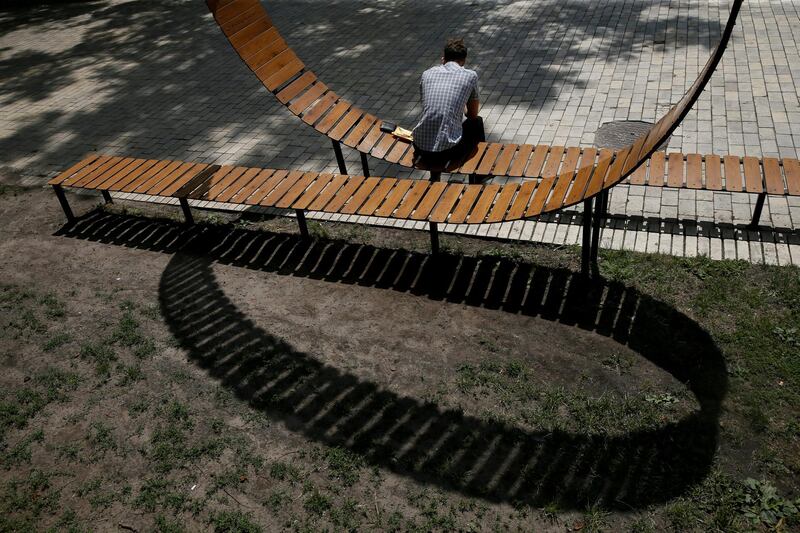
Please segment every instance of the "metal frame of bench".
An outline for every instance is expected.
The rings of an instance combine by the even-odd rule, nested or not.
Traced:
[[[783,159],[672,153],[665,155],[655,151],[678,126],[701,93],[720,61],[729,40],[742,0],[735,0],[720,40],[702,71],[684,97],[647,132],[628,146],[616,152],[586,148],[523,144],[481,143],[465,160],[452,163],[441,169],[429,169],[415,164],[412,145],[407,141],[379,131],[383,120],[358,108],[339,96],[310,71],[281,36],[259,0],[206,0],[219,26],[239,56],[270,92],[297,117],[331,139],[340,173],[348,173],[340,145],[346,145],[360,152],[363,174],[370,176],[367,155],[409,168],[430,170],[435,180],[441,171],[449,172],[535,179],[544,182],[558,179],[553,188],[557,191],[569,189],[571,194],[562,196],[564,201],[587,200],[622,182],[637,185],[748,192],[759,195],[751,224],[754,228],[758,223],[767,195],[800,195],[800,162],[795,159]],[[604,168],[607,173],[600,188],[589,186],[581,192],[575,189],[589,182],[578,178],[585,167]]]

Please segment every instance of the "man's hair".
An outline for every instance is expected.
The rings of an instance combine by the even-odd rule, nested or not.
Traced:
[[[454,61],[464,61],[467,56],[467,48],[462,38],[451,38],[446,41],[444,49],[444,56],[445,62]]]

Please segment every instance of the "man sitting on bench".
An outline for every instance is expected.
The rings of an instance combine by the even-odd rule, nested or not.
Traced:
[[[461,160],[467,156],[479,142],[485,141],[485,137],[482,118],[478,116],[479,106],[478,77],[475,71],[464,68],[467,55],[467,49],[462,39],[447,39],[441,65],[430,68],[421,75],[420,90],[423,110],[421,119],[413,131],[415,158],[432,170],[441,170],[448,162]],[[432,172],[432,179],[438,178],[438,172]],[[475,182],[475,175],[470,175],[470,182]],[[462,117],[465,113],[467,118],[462,122]]]

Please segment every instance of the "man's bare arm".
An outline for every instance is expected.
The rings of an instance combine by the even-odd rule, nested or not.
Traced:
[[[466,110],[466,114],[467,118],[472,119],[478,117],[479,109],[480,105],[478,99],[472,99],[467,102]]]

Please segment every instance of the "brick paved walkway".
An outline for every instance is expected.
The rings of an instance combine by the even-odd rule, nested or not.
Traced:
[[[445,35],[466,35],[472,48],[470,63],[481,75],[484,117],[491,141],[591,145],[598,126],[612,120],[653,120],[682,95],[716,42],[729,7],[727,1],[581,0],[413,0],[387,1],[264,0],[277,25],[307,64],[339,94],[383,118],[412,127],[417,110],[419,72],[436,61]],[[113,1],[0,12],[0,165],[22,175],[29,182],[39,182],[89,150],[143,156],[334,171],[335,161],[328,141],[290,115],[270,97],[232,51],[200,1]],[[705,94],[670,141],[669,150],[797,157],[800,146],[800,107],[797,84],[800,79],[800,2],[748,0],[744,6],[728,53]],[[762,220],[778,230],[744,231],[756,198],[738,194],[617,187],[611,197],[611,212],[628,216],[611,221],[604,241],[610,246],[692,255],[697,253],[800,265],[800,243],[794,230],[800,226],[800,199],[770,199]],[[485,232],[551,242],[570,242],[576,231],[569,214],[547,222]],[[405,170],[372,159],[373,174],[408,176]],[[356,170],[358,154],[344,150]]]

